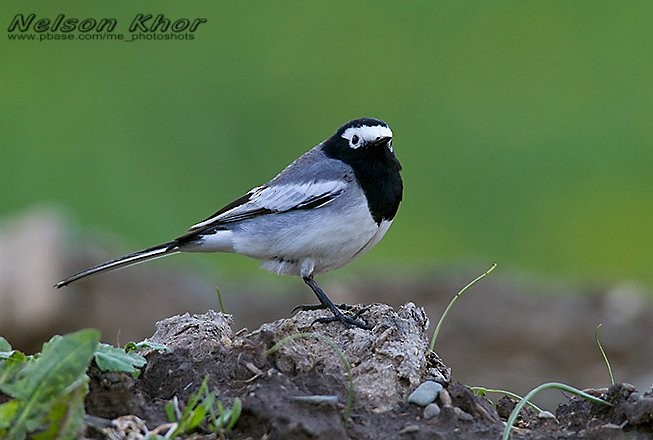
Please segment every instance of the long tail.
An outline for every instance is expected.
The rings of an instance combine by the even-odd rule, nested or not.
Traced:
[[[173,241],[165,243],[146,249],[126,255],[85,270],[56,283],[54,287],[59,288],[63,287],[71,283],[86,277],[93,275],[118,269],[134,265],[143,262],[174,254],[180,252],[177,241]]]

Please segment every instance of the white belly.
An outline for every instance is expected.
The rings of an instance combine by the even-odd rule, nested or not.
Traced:
[[[334,210],[304,210],[262,216],[233,225],[233,230],[219,231],[212,235],[205,236],[202,242],[183,250],[205,252],[232,252],[251,257],[262,261],[261,268],[277,274],[306,276],[331,270],[344,266],[360,255],[372,248],[383,237],[390,225],[391,221],[383,221],[380,226],[374,222],[366,206],[360,206],[338,211],[337,215],[330,215]]]

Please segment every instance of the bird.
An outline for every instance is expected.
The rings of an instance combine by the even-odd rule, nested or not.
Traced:
[[[315,280],[315,275],[340,268],[371,249],[381,240],[394,220],[403,196],[402,168],[392,146],[393,134],[388,124],[381,120],[367,117],[352,120],[339,127],[335,133],[299,157],[268,182],[252,189],[241,197],[226,205],[204,220],[192,225],[185,234],[170,241],[129,254],[84,270],[56,283],[54,287],[60,288],[90,276],[183,252],[217,252],[234,253],[260,260],[262,269],[276,274],[300,277],[316,296],[320,304],[316,306],[299,306],[306,309],[311,307],[329,309],[333,316],[315,320],[321,322],[339,321],[345,325],[368,329],[373,328],[365,322],[342,312],[347,305],[336,306]]]

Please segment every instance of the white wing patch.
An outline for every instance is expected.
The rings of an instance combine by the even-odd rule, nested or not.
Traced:
[[[316,208],[323,206],[329,203],[343,191],[347,182],[343,180],[322,180],[320,181],[311,181],[294,184],[286,184],[258,187],[248,193],[252,194],[250,200],[223,213],[205,220],[192,226],[189,230],[195,230],[214,223],[229,222],[252,217],[262,213],[275,212],[282,212],[294,209],[300,209],[309,207]]]
[[[363,145],[363,142],[356,143],[352,142],[352,137],[357,136],[365,142],[372,141],[384,137],[392,137],[393,135],[392,131],[389,127],[380,125],[368,126],[364,125],[357,127],[351,127],[345,130],[341,136],[343,138],[347,139],[352,148],[358,148]]]
[[[293,185],[291,184],[278,185],[266,188],[256,195],[252,200],[257,206],[274,211],[280,212],[300,208],[324,198],[329,198],[325,203],[334,199],[328,197],[334,197],[340,193],[345,188],[346,181],[316,181]]]

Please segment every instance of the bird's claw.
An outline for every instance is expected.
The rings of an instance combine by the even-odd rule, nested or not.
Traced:
[[[301,304],[294,307],[291,312],[293,314],[298,311],[310,311],[327,309],[328,306],[321,304]],[[338,304],[337,307],[343,310],[350,310],[354,308],[354,305],[344,304]]]
[[[366,330],[371,330],[373,327],[361,321],[356,319],[360,317],[361,314],[369,310],[369,307],[363,307],[357,312],[352,316],[348,316],[344,314],[340,313],[334,313],[334,315],[330,317],[326,317],[316,318],[310,325],[311,327],[317,323],[328,323],[338,321],[347,326],[352,326],[360,328]]]

